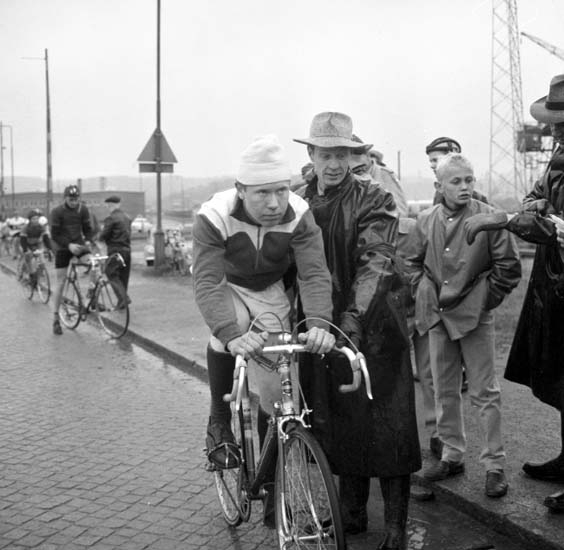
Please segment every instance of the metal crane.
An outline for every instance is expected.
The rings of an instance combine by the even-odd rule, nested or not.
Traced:
[[[526,37],[548,51],[552,54],[559,58],[559,59],[564,60],[564,49],[559,48],[539,38],[524,32],[519,33]]]

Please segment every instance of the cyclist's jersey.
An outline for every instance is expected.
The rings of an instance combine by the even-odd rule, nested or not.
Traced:
[[[321,233],[306,202],[300,197],[290,191],[288,207],[280,223],[274,226],[262,226],[249,218],[235,188],[214,195],[211,199],[203,204],[196,217],[193,232],[193,275],[196,301],[213,335],[225,343],[241,334],[229,296],[227,282],[254,291],[262,291],[281,280],[290,267],[295,263],[305,316],[331,319],[332,312],[331,293],[331,279],[326,263]]]
[[[26,218],[20,216],[16,216],[7,219],[6,222],[9,228],[10,236],[17,235],[25,225],[27,221]]]
[[[28,250],[35,250],[39,248],[42,242],[46,248],[51,249],[49,234],[46,227],[38,223],[27,223],[20,232],[21,245],[24,252]]]
[[[85,205],[81,204],[76,208],[70,208],[64,203],[52,209],[50,218],[51,226],[51,238],[54,242],[58,250],[62,249],[67,250],[70,243],[84,245],[86,240],[92,241],[93,233],[88,209]]]

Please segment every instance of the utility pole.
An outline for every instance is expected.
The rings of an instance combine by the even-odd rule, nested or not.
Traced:
[[[490,142],[488,194],[490,198],[494,190],[494,185],[503,184],[508,188],[512,189],[514,197],[517,198],[526,191],[525,165],[524,158],[518,151],[518,132],[523,128],[523,108],[517,7],[516,0],[492,0],[492,40],[491,85]]]
[[[39,60],[44,61],[45,69],[46,97],[46,163],[47,167],[46,172],[46,215],[49,216],[52,200],[52,149],[51,126],[50,98],[49,77],[48,54],[48,49],[44,49],[44,57],[22,57],[22,59]]]
[[[1,120],[0,122],[0,215],[3,220],[5,217],[5,212],[6,208],[5,203],[4,175],[4,171],[3,152],[4,148],[3,143],[3,128]]]

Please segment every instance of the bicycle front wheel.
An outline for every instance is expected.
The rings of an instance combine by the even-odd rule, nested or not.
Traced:
[[[105,332],[113,338],[119,338],[125,334],[128,328],[129,320],[129,313],[128,300],[122,287],[116,282],[111,282],[103,279],[98,283],[95,298],[96,311],[100,323]]]
[[[36,282],[36,287],[38,295],[42,303],[47,304],[50,298],[51,293],[50,282],[49,276],[46,268],[42,265],[40,265],[36,272],[37,277]]]
[[[73,329],[77,327],[81,320],[82,302],[77,286],[76,282],[66,279],[64,283],[61,295],[61,302],[58,310],[59,318],[63,325],[69,329]]]
[[[288,438],[283,444],[281,453],[279,453],[275,491],[276,495],[276,527],[280,549],[322,549],[341,550],[345,548],[345,540],[337,492],[327,459],[320,445],[310,432],[299,423],[290,427],[287,434]]]
[[[220,469],[213,465],[214,478],[219,501],[225,521],[232,527],[240,525],[242,521],[248,521],[251,509],[245,490],[247,486],[247,477],[243,450],[240,445],[240,452],[243,459],[236,468]],[[231,427],[237,443],[239,446],[243,440],[242,436],[243,416],[242,410],[237,413],[232,403],[232,416]]]
[[[22,260],[18,263],[17,272],[18,276],[18,280],[23,295],[26,299],[31,300],[33,295],[34,289],[30,276],[29,270],[26,263]]]

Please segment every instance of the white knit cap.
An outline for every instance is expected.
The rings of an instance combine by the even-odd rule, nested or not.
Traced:
[[[253,186],[287,180],[291,180],[291,170],[285,156],[285,152],[277,137],[273,133],[255,138],[251,144],[246,148],[242,154],[237,177],[237,181],[245,185]]]

